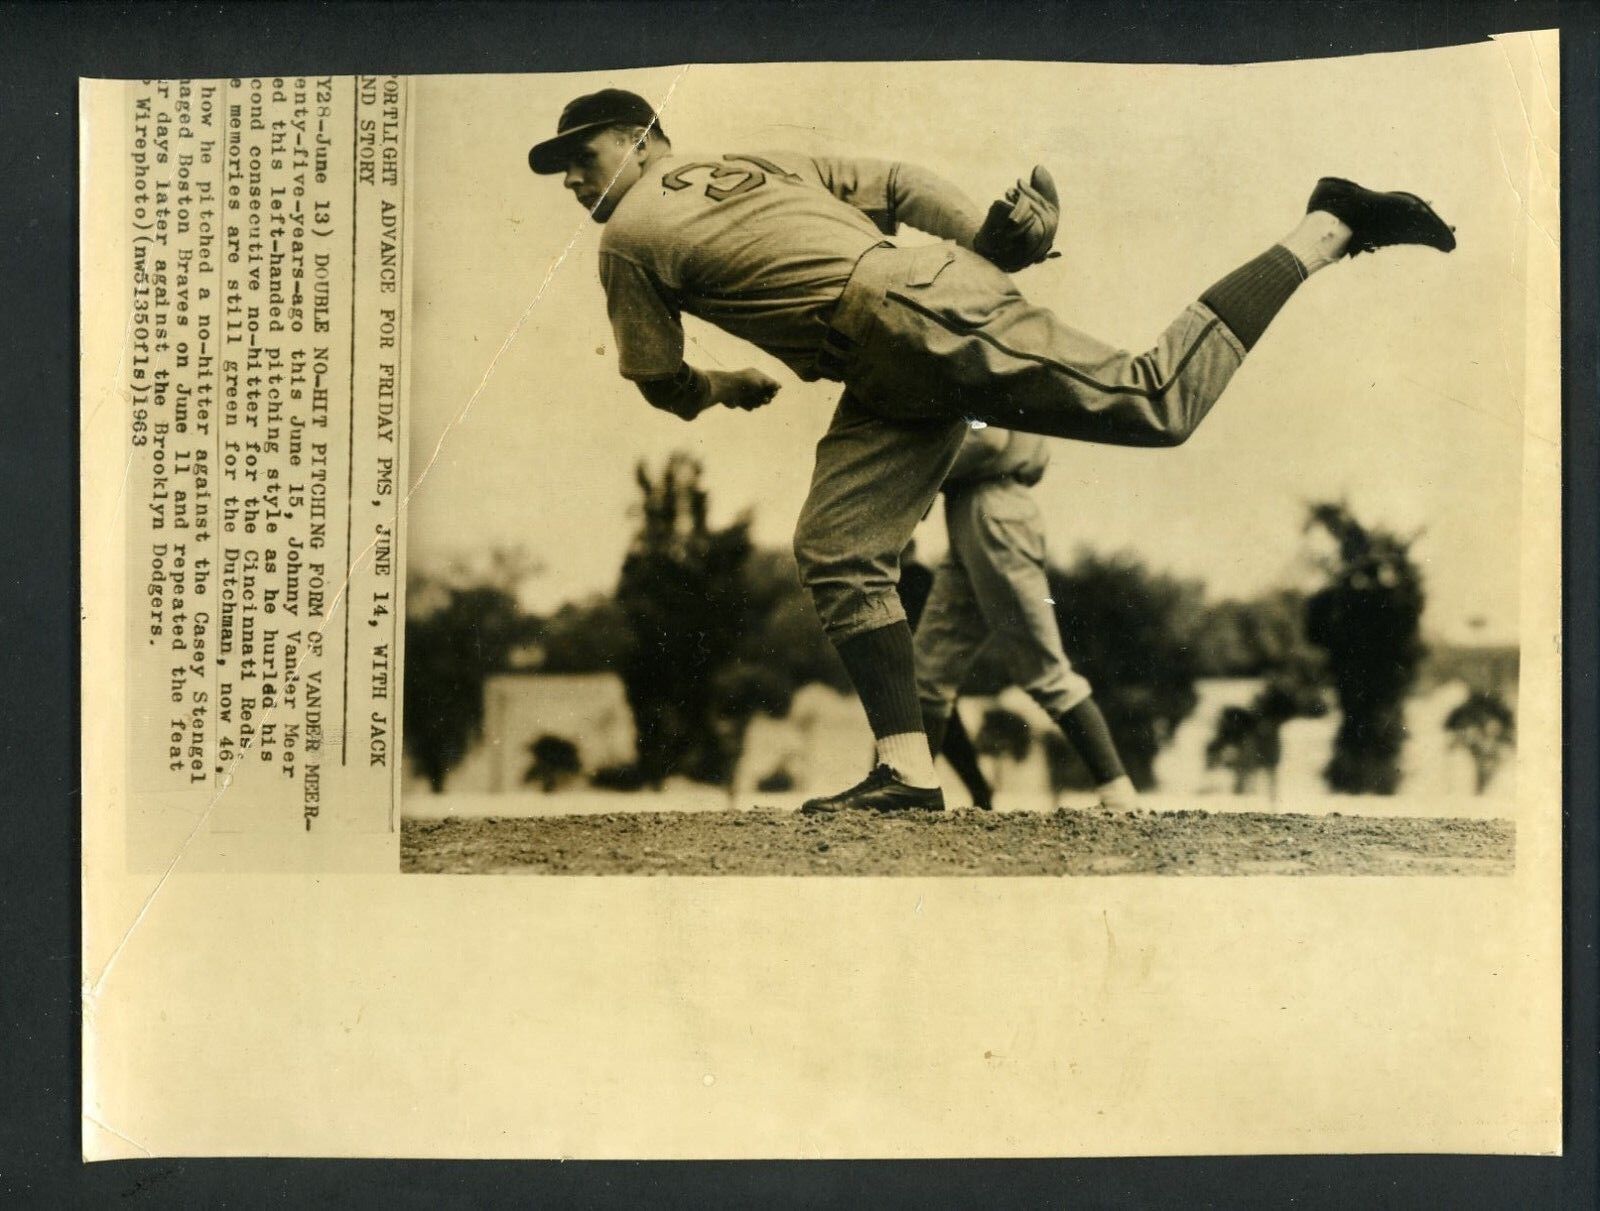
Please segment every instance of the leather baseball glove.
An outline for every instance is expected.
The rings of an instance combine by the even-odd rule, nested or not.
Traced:
[[[1060,218],[1059,197],[1050,174],[1043,166],[1036,166],[1028,183],[1019,180],[1004,198],[993,202],[974,242],[974,250],[1008,273],[1015,272],[1059,254],[1052,253]]]

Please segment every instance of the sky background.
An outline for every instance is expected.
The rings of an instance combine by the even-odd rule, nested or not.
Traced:
[[[1277,319],[1198,433],[1178,450],[1142,451],[1055,441],[1051,469],[1037,490],[1058,561],[1080,546],[1134,552],[1157,569],[1204,581],[1213,599],[1314,581],[1301,528],[1307,500],[1344,497],[1366,523],[1422,534],[1415,548],[1431,593],[1424,627],[1444,639],[1517,639],[1526,240],[1539,237],[1521,204],[1530,172],[1555,173],[1554,159],[1531,158],[1525,104],[1555,105],[1554,72],[1520,91],[1503,48],[1485,46],[1246,68],[1016,64],[842,64],[668,68],[586,75],[418,77],[414,86],[410,561],[426,568],[492,544],[521,547],[545,569],[528,585],[528,605],[543,609],[613,586],[633,524],[634,465],[684,448],[704,459],[714,524],[753,508],[758,542],[786,547],[839,387],[804,383],[755,349],[686,316],[689,361],[708,367],[760,366],[784,384],[776,403],[753,415],[716,409],[690,425],[652,409],[619,376],[595,264],[599,230],[553,179],[530,174],[525,155],[574,95],[613,85],[651,97],[679,152],[784,149],[900,158],[932,167],[983,205],[1038,161],[1049,166],[1063,192],[1062,258],[1018,275],[1024,294],[1098,337],[1141,350],[1206,286],[1289,231],[1321,174],[1422,193],[1459,229],[1456,253],[1399,249],[1334,267],[1307,283]],[[944,549],[938,509],[917,535],[926,557]]]

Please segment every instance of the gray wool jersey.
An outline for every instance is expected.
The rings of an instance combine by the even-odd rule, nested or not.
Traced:
[[[874,159],[812,157],[791,151],[706,156],[674,155],[652,164],[622,199],[607,222],[600,246],[600,270],[624,378],[639,380],[672,376],[683,362],[682,313],[692,314],[778,357],[804,380],[818,378],[815,360],[831,312],[862,255],[897,231],[902,220],[927,232],[970,239],[977,227],[976,207],[953,187],[915,166]]]

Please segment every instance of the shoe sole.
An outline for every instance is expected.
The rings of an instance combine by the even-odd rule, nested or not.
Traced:
[[[944,805],[927,805],[884,807],[848,805],[821,807],[808,807],[803,805],[799,810],[800,815],[829,815],[850,812],[868,812],[883,815],[917,812],[940,812],[946,810]]]

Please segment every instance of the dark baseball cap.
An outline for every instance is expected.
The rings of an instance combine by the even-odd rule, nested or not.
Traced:
[[[613,126],[636,126],[653,129],[663,134],[656,113],[648,101],[634,93],[617,89],[606,89],[574,99],[564,108],[558,120],[556,136],[532,147],[529,154],[530,167],[536,173],[548,175],[564,172],[574,150],[595,132]]]

